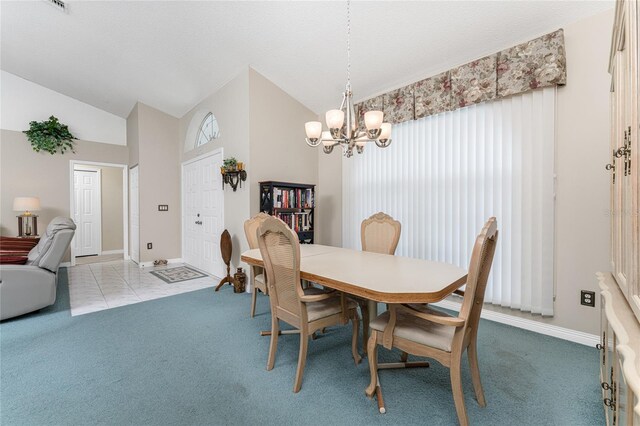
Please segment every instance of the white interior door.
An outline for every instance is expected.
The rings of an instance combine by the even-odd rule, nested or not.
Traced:
[[[139,167],[135,166],[129,170],[130,217],[130,231],[129,236],[130,254],[131,260],[137,263],[140,263],[139,250]]]
[[[75,238],[75,256],[82,256],[97,255],[101,254],[101,176],[99,170],[92,171],[84,170],[74,170],[74,219],[77,227]]]
[[[224,228],[223,205],[224,201],[223,197],[221,177],[219,170],[222,163],[222,153],[218,152],[204,158],[183,165],[183,258],[186,263],[218,277],[225,276],[224,265],[221,258],[219,244],[221,234]]]

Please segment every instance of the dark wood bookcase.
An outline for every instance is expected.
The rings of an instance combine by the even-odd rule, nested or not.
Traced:
[[[314,238],[315,185],[272,181],[260,182],[260,211],[279,218],[289,225],[298,235],[300,242],[313,244]]]

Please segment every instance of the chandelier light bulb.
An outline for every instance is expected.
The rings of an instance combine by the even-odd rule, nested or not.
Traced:
[[[392,127],[390,123],[382,123],[380,128],[381,132],[378,138],[378,139],[383,140],[385,140],[390,139],[391,135],[391,129]]]
[[[380,127],[383,121],[383,111],[367,111],[364,117],[367,130],[376,130],[380,129]]]
[[[344,111],[340,110],[330,110],[326,112],[326,123],[329,129],[341,129],[343,125],[344,121]]]
[[[311,140],[320,138],[322,131],[322,123],[318,121],[311,121],[305,123],[305,129],[307,137]]]

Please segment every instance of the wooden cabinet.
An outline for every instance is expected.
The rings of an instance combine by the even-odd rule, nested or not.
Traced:
[[[605,410],[606,424],[610,426],[640,426],[640,325],[612,275],[599,273],[598,277],[601,290],[601,341],[597,346],[600,351],[600,379],[603,405]]]
[[[611,271],[597,274],[601,291],[601,342],[597,345],[601,352],[600,361],[600,379],[607,426],[640,426],[640,242],[639,167],[638,142],[640,99],[638,92],[640,87],[639,68],[639,30],[640,12],[637,0],[617,0],[616,7],[609,68],[611,76],[611,122],[610,156],[606,169],[610,171],[611,187],[610,208],[611,216]]]
[[[636,1],[617,1],[609,69],[612,78],[611,89],[611,157],[607,168],[611,174],[611,262],[613,276],[636,316],[640,321],[640,279],[638,271],[640,266],[640,248],[638,189],[638,161],[639,99],[638,92],[639,84],[638,61],[638,5]]]

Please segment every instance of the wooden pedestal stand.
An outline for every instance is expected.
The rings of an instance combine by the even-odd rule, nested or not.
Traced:
[[[226,283],[234,285],[234,278],[230,274],[230,263],[232,252],[232,244],[231,237],[228,231],[225,229],[221,236],[220,245],[221,252],[222,258],[227,268],[227,275],[223,278],[215,289],[217,291]]]

